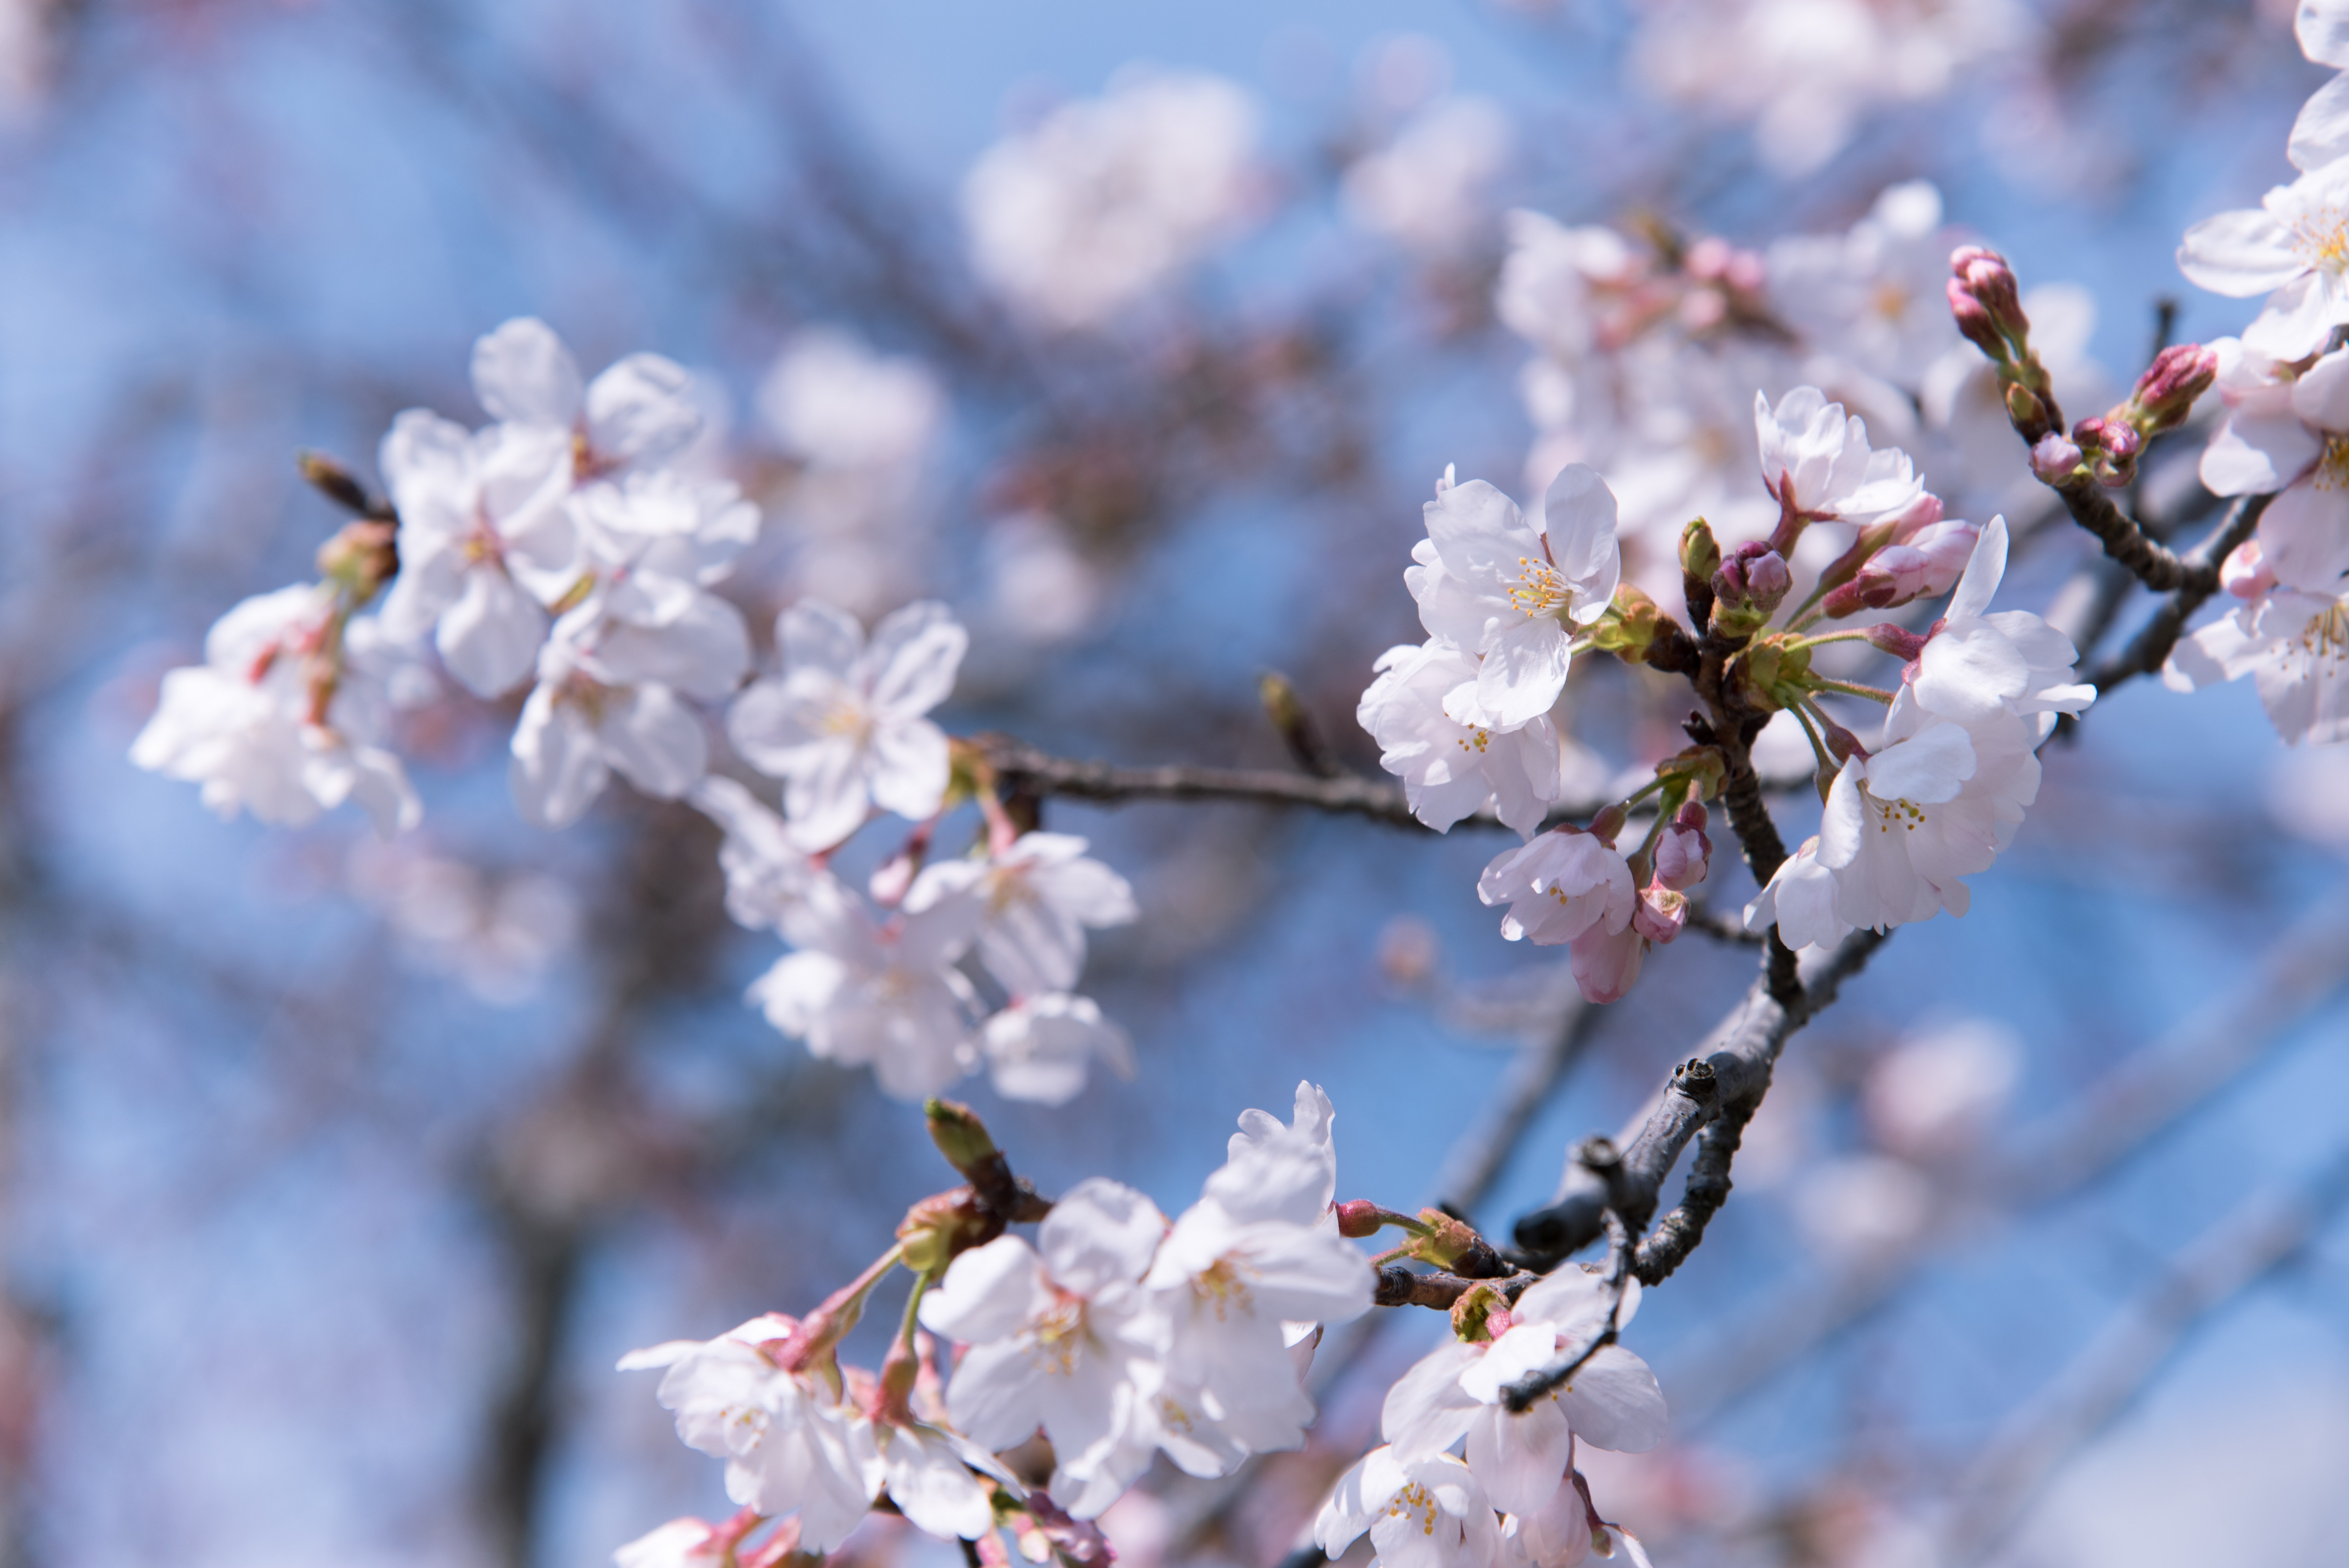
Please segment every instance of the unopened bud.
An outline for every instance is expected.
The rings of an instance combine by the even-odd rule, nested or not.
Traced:
[[[1867,639],[1872,645],[1906,662],[1917,659],[1924,649],[1928,639],[1918,634],[1888,623],[1868,627]]]
[[[2175,428],[2186,419],[2197,399],[2213,385],[2218,373],[2218,355],[2199,345],[2178,345],[2162,351],[2140,378],[2125,407],[2131,411],[2131,422],[2141,435],[2151,436]]]
[[[1765,614],[1775,610],[1792,589],[1792,577],[1785,559],[1765,542],[1754,541],[1738,546],[1713,573],[1711,581],[1716,598],[1716,615],[1723,603]]]
[[[1000,1222],[992,1220],[977,1206],[971,1189],[964,1187],[936,1194],[911,1206],[895,1232],[903,1245],[903,1262],[914,1273],[936,1278],[958,1253],[992,1239],[1001,1230]]]
[[[1465,1343],[1494,1342],[1506,1333],[1514,1321],[1506,1298],[1495,1285],[1482,1282],[1457,1297],[1450,1312],[1454,1336]]]
[[[2240,544],[2225,558],[2220,568],[2220,584],[2230,595],[2246,600],[2258,599],[2276,587],[2278,581],[2266,561],[2259,541],[2253,537]]]
[[[346,524],[318,549],[316,559],[319,572],[348,594],[355,604],[364,604],[399,571],[396,525],[388,521],[361,519]]]
[[[1654,881],[1665,888],[1679,892],[1702,882],[1707,877],[1712,846],[1709,837],[1703,830],[1705,817],[1703,806],[1691,802],[1660,832],[1654,851]]]
[[[933,1098],[926,1102],[925,1112],[929,1135],[946,1161],[968,1180],[977,1185],[984,1171],[1003,1158],[979,1118],[966,1104]]]
[[[1608,612],[1592,629],[1592,645],[1601,650],[1614,652],[1625,661],[1635,664],[1644,662],[1666,618],[1660,606],[1641,590],[1629,583],[1619,586]]]
[[[1657,944],[1668,944],[1676,939],[1685,926],[1688,905],[1686,895],[1680,892],[1652,883],[1642,891],[1635,905],[1632,924],[1641,936]]]
[[[1722,563],[1722,554],[1705,519],[1697,518],[1685,526],[1680,544],[1680,560],[1685,575],[1708,583]]]
[[[2145,443],[2137,428],[2125,418],[2126,407],[2106,416],[2081,420],[2074,428],[2073,439],[2081,449],[2091,472],[2099,484],[2112,489],[2130,484],[2135,476],[2137,459]]]
[[[2020,304],[2019,286],[2009,263],[1998,253],[1984,247],[1970,245],[1953,251],[1949,296],[1961,329],[1995,359],[2008,362],[2026,339],[2030,325]],[[2004,342],[1984,343],[1977,334],[1987,328],[1987,335]],[[1971,312],[1960,304],[1961,299],[1975,308]]]
[[[1623,805],[1617,803],[1605,808],[1591,821],[1587,830],[1593,836],[1611,847],[1628,821],[1629,812]]]
[[[1365,1199],[1338,1202],[1334,1207],[1340,1235],[1351,1239],[1364,1239],[1376,1234],[1384,1222],[1385,1212],[1377,1204]]]
[[[2060,432],[2050,431],[2037,441],[2031,450],[2030,464],[2033,474],[2044,483],[2053,486],[2060,485],[2075,474],[2085,459],[2081,448]]]
[[[2035,443],[2051,427],[2045,404],[2031,388],[2017,383],[2009,383],[2004,389],[2004,399],[2011,423]]]

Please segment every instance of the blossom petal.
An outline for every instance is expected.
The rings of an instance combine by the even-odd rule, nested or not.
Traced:
[[[2180,269],[2195,284],[2220,294],[2240,297],[2271,292],[2302,275],[2308,268],[2291,249],[2289,234],[2274,216],[2262,210],[2246,209],[2222,213],[2193,226],[2187,232],[2176,257]]]
[[[568,428],[578,418],[583,400],[582,378],[574,360],[557,335],[542,321],[525,316],[508,321],[476,342],[471,359],[471,376],[477,397],[494,419]]]

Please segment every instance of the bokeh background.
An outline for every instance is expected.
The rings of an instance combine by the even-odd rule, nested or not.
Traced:
[[[1286,766],[1257,680],[1285,671],[1348,766],[1377,768],[1350,715],[1378,652],[1418,634],[1401,574],[1431,480],[1449,462],[1521,491],[1536,429],[1518,384],[1532,350],[1492,314],[1507,208],[1766,244],[1848,228],[1895,182],[1930,180],[1950,223],[2094,300],[2080,358],[2133,376],[2168,295],[2186,339],[2232,331],[2251,307],[2188,290],[2170,259],[2182,229],[2285,178],[2285,130],[2322,74],[2297,54],[2287,4],[2188,0],[1186,4],[511,0],[471,4],[0,0],[0,1552],[10,1567],[591,1563],[673,1514],[722,1510],[716,1467],[680,1448],[624,1350],[812,1304],[882,1247],[905,1203],[947,1182],[909,1109],[779,1037],[739,998],[776,947],[728,923],[707,822],[617,788],[567,834],[521,827],[503,780],[512,707],[446,700],[403,730],[427,825],[388,845],[347,813],[296,833],[223,821],[124,758],[160,677],[235,599],[299,578],[339,519],[295,471],[305,448],[372,473],[375,441],[400,407],[478,418],[464,376],[472,337],[516,314],[549,320],[591,367],[648,348],[697,371],[716,433],[700,457],[768,509],[760,552],[730,587],[757,624],[811,591],[865,612],[943,596],[975,634],[947,727],[1000,730],[1072,757]],[[2183,698],[2140,681],[2051,753],[2041,802],[1967,916],[1904,933],[1791,1051],[1703,1251],[1644,1307],[1634,1336],[1677,1411],[1675,1449],[1589,1466],[1602,1502],[1668,1563],[2335,1563],[2334,1494],[2349,1465],[2349,1244],[2330,1218],[2349,1140],[2344,774],[2282,750],[2245,687]],[[1692,937],[1656,954],[1630,1000],[1578,1022],[1558,959],[1501,942],[1474,877],[1501,841],[1227,805],[1052,806],[1135,882],[1144,918],[1097,941],[1085,987],[1134,1034],[1140,1070],[1053,1110],[972,1098],[1046,1191],[1101,1172],[1185,1204],[1245,1106],[1285,1107],[1300,1076],[1336,1099],[1343,1191],[1400,1207],[1459,1195],[1495,1233],[1547,1197],[1572,1141],[1620,1122],[1746,984],[1750,952]],[[1254,107],[1248,183],[1217,240],[1111,320],[1055,331],[973,273],[963,181],[989,146],[1141,66],[1224,77]],[[1378,1398],[1440,1326],[1427,1315],[1324,1349],[1325,1422],[1313,1449],[1216,1488],[1162,1474],[1109,1521],[1125,1562],[1273,1563],[1331,1475],[1373,1441]],[[1591,667],[1570,699],[1601,775],[1670,745],[1627,671]],[[2089,557],[2055,531],[2018,557],[2014,602],[2044,604]],[[879,1524],[851,1553],[874,1563],[957,1560]],[[1417,129],[1433,160],[1360,172]],[[1526,1124],[1502,1137],[1493,1108],[1527,1084]],[[1748,894],[1724,855],[1714,904]]]

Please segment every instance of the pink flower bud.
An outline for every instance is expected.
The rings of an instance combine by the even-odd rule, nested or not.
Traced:
[[[1906,507],[1882,521],[1890,525],[1889,542],[1902,544],[1911,543],[1916,535],[1941,521],[1944,514],[1943,503],[1937,496],[1927,490]]]
[[[1717,236],[1705,236],[1690,244],[1685,253],[1684,268],[1691,277],[1705,281],[1719,280],[1727,270],[1733,257],[1733,249],[1726,241]]]
[[[1744,294],[1756,294],[1762,291],[1767,281],[1766,263],[1761,253],[1751,249],[1739,249],[1733,252],[1723,272],[1723,281],[1734,291]]]
[[[1654,851],[1654,882],[1666,889],[1677,892],[1696,885],[1707,877],[1712,849],[1708,835],[1703,832],[1702,820],[1694,827],[1683,826],[1678,818],[1661,831]]]
[[[2084,455],[2079,446],[2058,432],[2050,432],[2040,439],[2032,449],[2030,460],[2033,474],[2044,483],[2056,485],[2070,478],[2084,461]]]
[[[1928,638],[1891,624],[1881,624],[1868,629],[1867,640],[1880,650],[1906,661],[1912,661],[1920,656]]]
[[[1381,1207],[1366,1199],[1338,1202],[1334,1207],[1340,1235],[1351,1239],[1363,1239],[1376,1234],[1383,1222]]]
[[[1629,811],[1619,803],[1606,808],[1594,818],[1587,831],[1611,848],[1629,819]],[[1563,830],[1575,830],[1568,823]]]
[[[2215,383],[2219,366],[2217,354],[2199,345],[2178,345],[2164,350],[2138,380],[2127,406],[2134,412],[2132,422],[2142,434],[2150,435],[2175,428],[2186,418],[2196,400]]]
[[[1634,911],[1632,927],[1642,936],[1656,944],[1667,944],[1675,940],[1684,927],[1689,902],[1684,893],[1652,883],[1641,894]]]
[[[2005,258],[1983,247],[1969,245],[1953,251],[1948,297],[1960,331],[2000,364],[2011,364],[2028,334],[2029,323],[2020,304],[2018,284]]]
[[[2229,554],[2221,564],[2220,582],[2225,590],[2234,596],[2248,600],[2259,598],[2274,589],[2278,581],[2265,560],[2259,541],[2255,538],[2246,541]]]
[[[1784,557],[1765,542],[1754,541],[1736,547],[1713,575],[1712,583],[1716,599],[1725,604],[1751,607],[1763,614],[1775,610],[1790,592],[1794,582]]]

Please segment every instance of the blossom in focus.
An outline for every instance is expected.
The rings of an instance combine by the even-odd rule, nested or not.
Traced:
[[[1067,834],[1037,831],[1023,834],[984,860],[934,862],[916,877],[904,902],[908,912],[919,912],[950,897],[969,900],[978,910],[977,953],[989,973],[1014,996],[1067,991],[1078,979],[1086,949],[1085,930],[1129,923],[1138,913],[1131,888],[1113,870],[1086,855],[1087,841]]]
[[[991,1082],[1004,1098],[1050,1105],[1062,1105],[1082,1091],[1092,1061],[1102,1059],[1122,1078],[1134,1074],[1131,1042],[1124,1030],[1104,1017],[1091,997],[1055,992],[1024,995],[988,1018],[981,1031],[980,1045]]]
[[[1050,327],[1096,328],[1158,287],[1242,224],[1255,188],[1256,107],[1240,87],[1204,75],[1132,70],[1114,78],[1103,98],[1065,105],[1036,126],[990,147],[965,178],[961,200],[974,267],[984,281],[1017,307]]]
[[[2273,579],[2309,593],[2328,593],[2349,570],[2349,347],[2327,353],[2297,377],[2286,379],[2251,354],[2222,344],[2230,414],[2205,452],[2201,471],[2205,484],[2220,496],[2278,492],[2261,516],[2256,535],[2261,561]]]
[[[1226,1165],[1208,1179],[1201,1200],[1177,1219],[1159,1249],[1144,1284],[1170,1321],[1164,1377],[1157,1398],[1162,1445],[1180,1468],[1202,1477],[1226,1473],[1249,1454],[1298,1448],[1315,1409],[1301,1387],[1290,1347],[1316,1326],[1350,1321],[1370,1309],[1376,1279],[1367,1260],[1328,1222],[1334,1179],[1330,1102],[1316,1085],[1299,1083],[1293,1124],[1284,1128],[1260,1110],[1245,1115]]]
[[[703,417],[689,395],[690,376],[680,366],[661,356],[642,353],[627,356],[585,383],[568,348],[545,323],[527,317],[510,320],[475,343],[471,371],[477,397],[493,418],[511,426],[554,434],[571,446],[575,477],[582,483],[630,470],[657,467],[688,447],[701,428]]]
[[[2333,326],[2349,322],[2349,160],[2335,160],[2268,192],[2260,210],[2235,210],[2201,222],[2188,231],[2177,255],[2179,268],[2191,282],[2207,290],[2231,296],[2270,295],[2261,315],[2241,335],[2243,345],[2281,360],[2300,359],[2321,349]]]
[[[1536,837],[1524,847],[1505,851],[1487,865],[1477,882],[1480,900],[1488,905],[1509,904],[1500,930],[1511,941],[1531,938],[1537,945],[1568,944],[1594,927],[1616,934],[1629,928],[1639,898],[1626,859],[1609,841],[1568,824]]]
[[[856,895],[828,874],[815,874],[781,920],[781,931],[801,949],[784,956],[750,987],[750,998],[782,1034],[804,1039],[812,1055],[846,1066],[871,1066],[883,1090],[901,1099],[920,1099],[943,1090],[974,1066],[968,1019],[977,999],[953,963],[970,944],[978,912],[955,902],[879,922]]]
[[[771,1313],[707,1342],[676,1341],[633,1352],[619,1360],[619,1370],[666,1368],[657,1396],[676,1415],[678,1438],[696,1450],[727,1460],[726,1483],[730,1499],[767,1515],[796,1512],[802,1547],[814,1553],[834,1549],[863,1519],[882,1482],[882,1468],[871,1422],[822,1377],[808,1371],[786,1370],[776,1357],[801,1326],[789,1317]]]
[[[1446,714],[1456,692],[1461,708],[1473,707],[1480,661],[1446,642],[1433,638],[1421,646],[1401,645],[1383,653],[1373,666],[1377,676],[1358,704],[1358,721],[1381,746],[1381,765],[1404,780],[1407,801],[1419,820],[1440,832],[1491,804],[1503,823],[1522,834],[1532,834],[1561,790],[1557,730],[1547,716],[1535,717],[1512,730],[1463,723]]]
[[[1754,418],[1764,486],[1786,514],[1806,519],[1868,522],[1908,508],[1925,492],[1906,454],[1896,449],[1870,449],[1863,420],[1847,415],[1842,404],[1830,402],[1816,387],[1802,386],[1786,394],[1774,408],[1763,393],[1754,394]]]
[[[358,803],[385,835],[414,825],[421,811],[398,758],[378,744],[390,707],[389,682],[399,658],[371,620],[343,621],[331,588],[304,583],[246,599],[222,616],[206,634],[204,663],[166,673],[156,711],[133,742],[129,758],[138,767],[201,785],[202,803],[226,819],[243,808],[264,823],[300,827],[348,800]]]
[[[1988,607],[2006,567],[2008,538],[2002,517],[1984,525],[1944,616],[1925,644],[1907,686],[1925,712],[1970,725],[2002,714],[2024,719],[2043,734],[2056,713],[2079,714],[2095,699],[2096,688],[2073,680],[2078,653],[2070,640],[2033,612],[1992,612]]]
[[[385,597],[381,614],[388,633],[404,641],[436,633],[436,645],[450,674],[479,696],[500,696],[530,674],[551,620],[543,607],[568,592],[581,570],[575,534],[566,505],[572,489],[569,443],[542,428],[497,426],[476,434],[420,408],[400,413],[381,443],[379,464],[399,517],[397,542],[400,569]]]
[[[1497,105],[1478,97],[1444,98],[1417,112],[1383,149],[1364,155],[1346,170],[1341,189],[1347,213],[1361,228],[1390,237],[1411,250],[1439,255],[1456,253],[1473,247],[1492,221],[1484,191],[1508,158],[1511,138],[1507,119]]]
[[[967,1345],[947,1389],[947,1406],[955,1428],[979,1446],[997,1452],[1025,1441],[1040,1425],[1052,1445],[1057,1466],[1048,1490],[1079,1520],[1099,1515],[1146,1468],[1157,1445],[1154,1401],[1159,1387],[1167,1326],[1141,1284],[1167,1226],[1164,1215],[1142,1194],[1113,1181],[1094,1178],[1078,1184],[1056,1202],[1032,1244],[1019,1235],[1005,1235],[957,1256],[918,1309],[925,1327]]]
[[[778,617],[776,634],[784,664],[782,675],[756,681],[734,700],[726,722],[735,750],[760,770],[783,779],[786,812],[795,834],[810,849],[827,849],[852,836],[873,804],[918,821],[939,810],[950,765],[945,735],[924,716],[949,695],[968,636],[944,604],[927,601],[897,610],[875,625],[870,645],[853,616],[820,602],[803,601]]]
[[[2178,643],[2163,669],[2163,680],[2172,690],[2186,691],[2251,676],[2272,726],[2287,743],[2327,744],[2349,738],[2349,593],[2313,593],[2286,586],[2276,586]]]
[[[1424,507],[1428,539],[1413,549],[1414,566],[1404,574],[1429,634],[1480,658],[1474,690],[1460,689],[1446,703],[1447,715],[1460,723],[1497,729],[1514,729],[1547,714],[1563,690],[1570,660],[1570,634],[1598,620],[1611,600],[1619,577],[1615,498],[1593,469],[1571,464],[1554,480],[1545,499],[1546,529],[1534,529],[1507,497],[1482,480],[1447,487]]]
[[[1620,1308],[1602,1279],[1568,1264],[1528,1287],[1513,1308],[1494,1311],[1485,1326],[1493,1337],[1471,1341],[1452,1338],[1422,1359],[1391,1389],[1382,1409],[1382,1434],[1406,1461],[1464,1446],[1465,1460],[1496,1509],[1525,1515],[1545,1509],[1566,1480],[1575,1440],[1621,1451],[1648,1452],[1668,1434],[1668,1415],[1661,1390],[1643,1359],[1618,1344],[1598,1349],[1569,1381],[1516,1414],[1502,1403],[1506,1387],[1540,1372],[1562,1356],[1574,1357],[1606,1330],[1611,1315],[1619,1330],[1638,1310],[1638,1283],[1627,1281]]]
[[[1333,1562],[1367,1532],[1376,1553],[1373,1563],[1387,1568],[1494,1568],[1501,1549],[1498,1518],[1472,1470],[1459,1460],[1444,1453],[1406,1460],[1390,1445],[1374,1449],[1341,1476],[1315,1520],[1313,1541]]]

